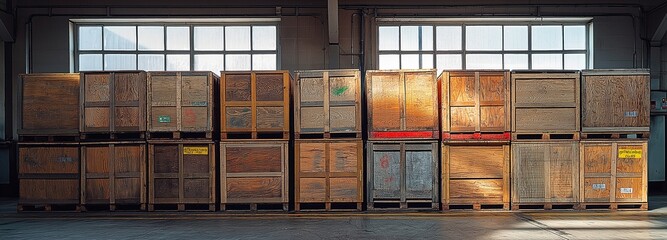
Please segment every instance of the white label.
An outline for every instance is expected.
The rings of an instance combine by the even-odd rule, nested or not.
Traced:
[[[606,185],[604,184],[592,184],[592,188],[595,190],[602,190],[606,188]]]
[[[620,188],[620,192],[624,194],[632,194],[633,190],[633,188]]]
[[[629,112],[625,112],[624,115],[626,117],[633,117],[633,118],[638,116],[638,115],[637,111],[631,111]]]

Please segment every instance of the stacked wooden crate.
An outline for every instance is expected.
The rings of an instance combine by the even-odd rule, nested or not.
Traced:
[[[145,138],[146,128],[146,72],[140,71],[124,71],[122,72],[84,72],[80,74],[80,106],[81,166],[81,211],[103,209],[112,211],[119,209],[146,210],[146,142]]]
[[[79,74],[26,74],[19,77],[19,145],[18,163],[19,193],[18,211],[31,210],[79,210],[79,188],[80,169],[79,146]]]
[[[512,72],[512,113],[511,117],[512,125],[511,162],[512,182],[511,195],[512,209],[516,210],[528,208],[545,209],[573,209],[578,207],[579,199],[579,160],[580,100],[580,72]]]
[[[580,191],[582,209],[629,209],[648,210],[647,195],[647,151],[650,121],[650,112],[649,105],[650,99],[649,70],[589,70],[582,72],[582,139],[580,143],[581,152]]]
[[[272,210],[287,211],[289,202],[289,179],[288,148],[290,136],[290,85],[291,77],[288,71],[254,71],[250,72],[222,72],[220,80],[220,155],[220,191],[221,195],[220,206],[221,211],[238,210]]]
[[[390,209],[439,209],[438,145],[439,133],[437,84],[435,70],[391,70],[389,71],[366,71],[366,81],[368,114],[367,173],[367,205],[369,210]]]
[[[202,210],[215,211],[216,195],[215,169],[216,170],[213,118],[215,106],[214,89],[218,76],[210,72],[148,72],[147,112],[148,138],[148,169],[149,189],[148,210],[176,210],[180,211],[191,210]]]
[[[472,209],[476,210],[487,209],[509,209],[510,178],[509,174],[510,134],[510,79],[509,72],[497,71],[457,71],[453,72],[443,72],[438,79],[441,95],[442,152],[442,210],[463,209]]]
[[[295,165],[294,169],[295,183],[294,187],[295,205],[295,211],[333,211],[352,210],[361,211],[363,200],[363,143],[361,139],[361,89],[360,72],[356,70],[324,70],[320,71],[298,71],[294,87],[295,145]]]

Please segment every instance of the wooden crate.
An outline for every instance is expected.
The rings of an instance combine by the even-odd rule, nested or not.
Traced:
[[[650,120],[650,84],[649,71],[645,69],[638,70],[587,70],[582,72],[582,132],[592,133],[597,132],[607,132],[611,133],[626,132],[649,132]]]
[[[569,142],[512,142],[511,146],[512,186],[511,192],[512,210],[518,210],[533,205],[537,205],[544,209],[550,209],[556,205],[560,205],[570,209],[576,208],[579,201],[579,146],[577,141]]]
[[[627,206],[639,205],[633,209],[642,210],[647,210],[648,205],[647,198],[648,183],[647,177],[648,140],[615,140],[613,141],[584,141],[580,142],[581,153],[580,176],[581,180],[580,189],[580,196],[582,196],[582,208],[586,209],[590,206],[595,208],[600,205],[605,205],[609,209],[613,210]]]
[[[80,74],[81,79],[80,96],[80,110],[81,114],[80,129],[82,139],[90,138],[113,139],[142,139],[146,137],[142,134],[146,131],[146,73],[142,71],[123,71],[121,72],[84,72]],[[126,134],[128,133],[139,133],[137,134]]]
[[[75,143],[36,143],[32,144],[20,144],[18,164],[19,170],[19,194],[18,211],[28,210],[34,206],[44,205],[47,212],[58,206],[64,206],[72,210],[78,210],[79,198],[79,184],[80,170],[79,145]]]
[[[459,133],[479,133],[480,139],[484,139],[483,137],[493,136],[486,133],[503,133],[511,131],[510,120],[510,84],[510,76],[508,71],[455,71],[451,72],[443,72],[438,78],[441,95],[441,121],[444,140],[452,140],[452,135]],[[505,140],[509,141],[509,135],[502,134],[505,138],[496,140]],[[461,135],[473,137],[475,135]]]
[[[21,141],[25,141],[24,136],[79,136],[79,83],[80,79],[79,74],[59,73],[55,74],[22,74],[19,78],[19,82],[18,133]],[[68,139],[72,141],[77,139]]]
[[[340,140],[298,140],[295,144],[295,211],[320,210],[326,211],[349,210],[362,211],[363,193],[363,144],[361,139],[342,139]]]
[[[475,210],[490,209],[500,209],[509,210],[510,180],[510,147],[508,143],[497,142],[493,143],[479,143],[475,145],[468,144],[442,145],[442,200],[443,210],[460,209],[471,209]]]
[[[435,70],[404,70],[366,71],[367,91],[368,123],[369,139],[393,139],[397,138],[404,139],[439,139],[438,104],[437,84]]]
[[[360,72],[357,70],[320,70],[318,71],[300,71],[296,73],[294,101],[295,131],[295,138],[344,138],[348,137],[357,138],[361,138],[361,107]]]
[[[170,208],[180,211],[189,210],[204,210],[215,211],[216,192],[215,183],[215,147],[213,141],[197,140],[189,140],[187,141],[149,141],[149,201],[148,210],[151,211]]]
[[[289,139],[290,105],[290,85],[291,77],[288,71],[254,71],[252,72],[222,72],[220,80],[220,98],[221,108],[220,113],[221,139]]]
[[[169,138],[173,139],[188,138],[200,138],[211,139],[214,129],[213,122],[214,110],[215,104],[214,95],[214,87],[215,83],[219,78],[211,72],[148,72],[148,134],[150,139],[161,138]]]
[[[397,209],[439,209],[439,198],[438,194],[439,186],[438,142],[434,141],[367,141],[367,203],[368,210]]]
[[[118,207],[128,207],[137,210],[146,210],[146,142],[109,142],[107,143],[86,143],[81,145],[81,200],[82,210],[85,211],[87,205],[105,205],[109,210],[114,211]]]
[[[521,140],[521,134],[540,134],[544,133],[551,134],[572,134],[580,131],[580,76],[579,72],[570,72],[560,71],[547,73],[537,72],[512,72],[512,113],[511,117],[512,121],[513,140]],[[578,135],[565,139],[574,140],[578,140]],[[558,139],[558,137],[547,137],[547,139]],[[540,140],[546,139],[543,137],[536,138]]]
[[[289,198],[288,141],[253,140],[252,142],[220,142],[221,168],[220,180],[221,190],[221,211],[238,209],[241,204],[240,209],[253,210],[288,210]]]

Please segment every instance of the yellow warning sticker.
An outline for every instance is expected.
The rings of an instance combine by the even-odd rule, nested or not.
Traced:
[[[620,148],[618,150],[618,158],[642,158],[642,150],[640,149],[621,148]]]
[[[208,155],[208,147],[184,147],[183,152],[184,150],[184,155]]]

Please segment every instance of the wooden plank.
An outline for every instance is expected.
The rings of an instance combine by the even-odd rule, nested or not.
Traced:
[[[18,162],[19,194],[19,204],[79,204],[80,194],[80,177],[79,173],[80,161],[79,148],[78,144],[53,144],[49,145],[37,144],[21,144],[19,147]]]

